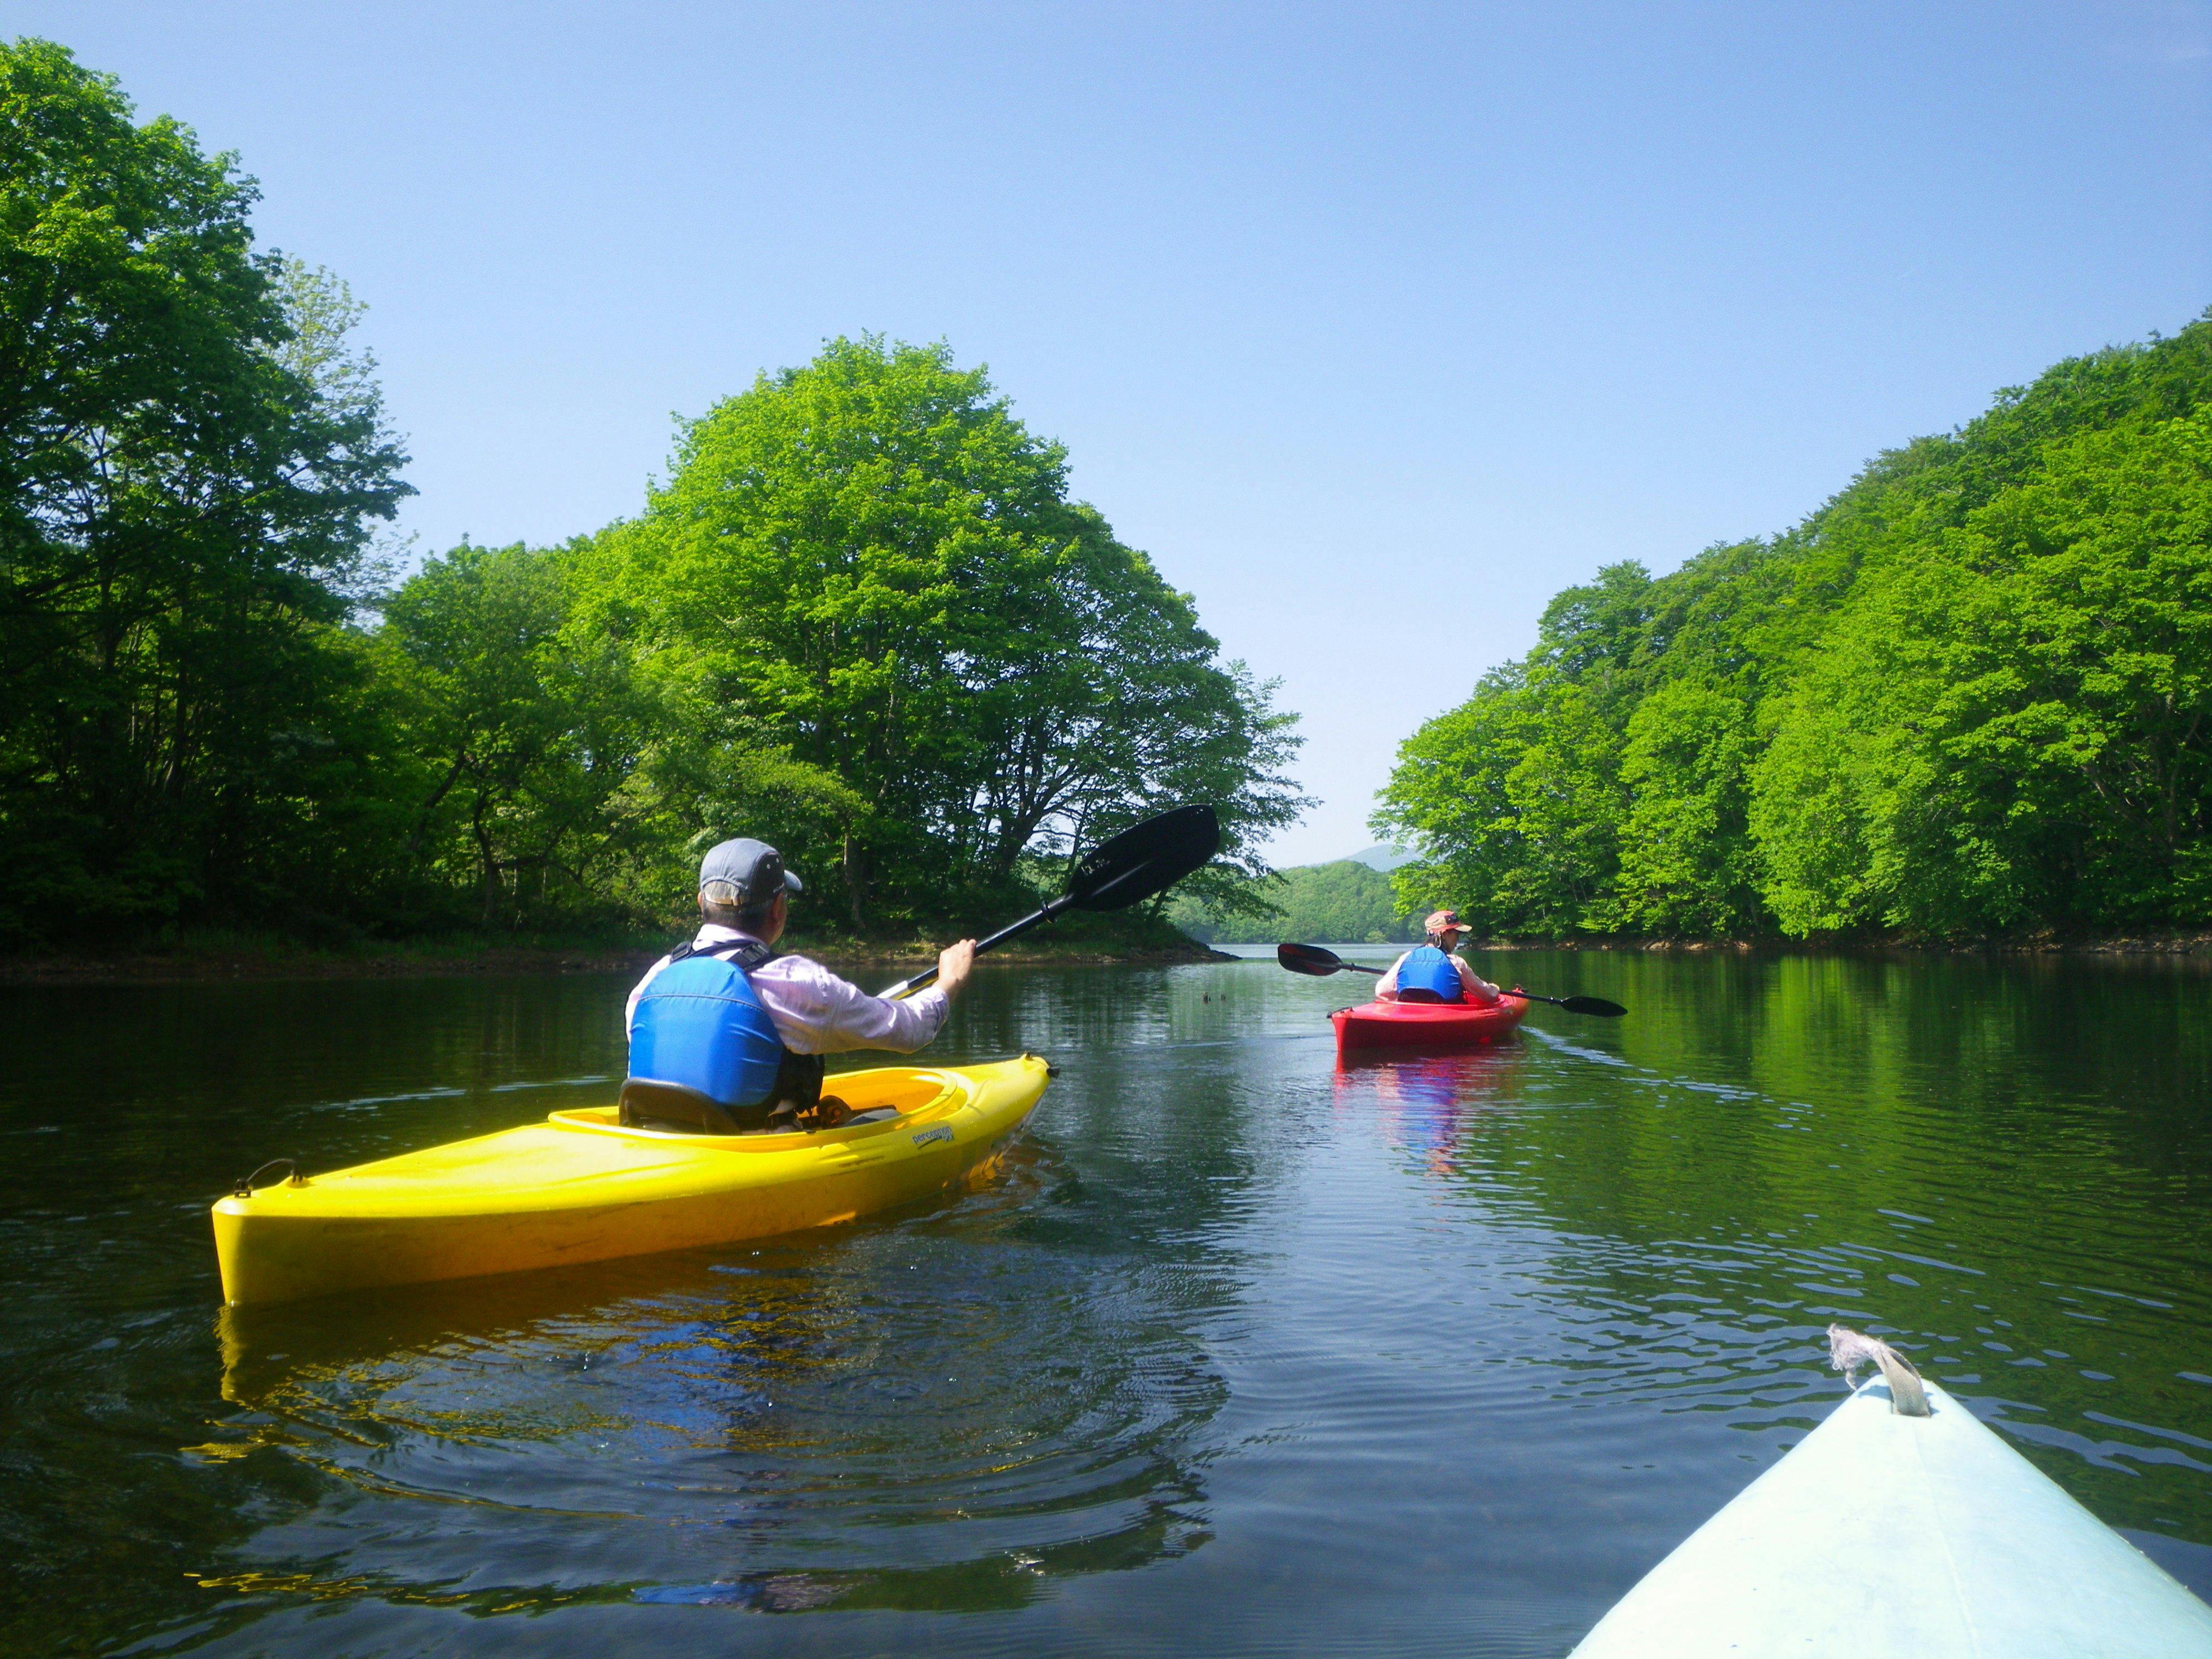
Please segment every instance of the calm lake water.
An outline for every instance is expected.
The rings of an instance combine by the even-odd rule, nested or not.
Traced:
[[[2192,964],[1522,954],[1478,960],[1490,975],[1629,1004],[1614,1024],[1539,1008],[1517,1039],[1486,1052],[1337,1071],[1324,1015],[1354,991],[1253,963],[1161,969],[986,970],[933,1054],[951,1060],[1036,1049],[1064,1067],[991,1187],[961,1200],[793,1240],[230,1317],[221,1312],[206,1207],[234,1176],[277,1154],[322,1169],[507,1126],[611,1096],[625,981],[599,977],[0,990],[0,1238],[11,1278],[0,1409],[1,1650],[19,1653],[1164,1654],[1561,1655],[1636,1578],[1841,1399],[1820,1334],[1832,1319],[1889,1334],[2057,1480],[2200,1591],[2212,1589],[2212,986]]]

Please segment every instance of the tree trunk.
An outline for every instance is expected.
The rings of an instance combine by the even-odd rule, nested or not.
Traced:
[[[482,925],[487,928],[494,926],[503,890],[500,878],[500,863],[493,853],[489,837],[483,823],[483,799],[480,793],[471,824],[472,833],[478,847],[483,878]]]
[[[416,824],[406,843],[407,856],[411,860],[418,855],[428,830],[430,817],[461,775],[470,758],[465,748],[457,755],[445,777],[420,810]]]
[[[841,869],[845,886],[850,919],[856,931],[866,932],[865,910],[866,884],[864,856],[848,830],[843,839],[841,860]]]

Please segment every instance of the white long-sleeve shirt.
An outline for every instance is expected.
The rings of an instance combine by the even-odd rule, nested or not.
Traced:
[[[1468,1001],[1486,1006],[1499,1000],[1499,988],[1480,977],[1467,962],[1455,954],[1449,957],[1457,969],[1463,993]],[[1401,955],[1376,983],[1375,997],[1378,1001],[1396,1000],[1399,971],[1411,951]]]
[[[937,1036],[949,1012],[949,1000],[935,985],[896,1002],[872,996],[813,961],[799,956],[781,956],[748,975],[785,1046],[797,1054],[815,1054],[874,1048],[908,1054],[923,1048]],[[694,948],[755,937],[733,927],[708,922],[695,935]],[[625,1013],[626,1030],[632,1030],[641,994],[672,960],[665,956],[652,966],[629,996]]]

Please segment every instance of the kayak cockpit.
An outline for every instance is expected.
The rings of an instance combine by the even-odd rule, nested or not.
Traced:
[[[840,1093],[852,1114],[836,1127],[811,1130],[771,1127],[726,1134],[702,1133],[690,1129],[622,1123],[619,1106],[572,1109],[550,1112],[547,1121],[556,1127],[641,1142],[673,1143],[700,1149],[770,1152],[867,1139],[903,1123],[921,1122],[943,1116],[965,1104],[973,1092],[973,1084],[957,1073],[929,1070],[887,1069],[849,1074],[840,1079]]]

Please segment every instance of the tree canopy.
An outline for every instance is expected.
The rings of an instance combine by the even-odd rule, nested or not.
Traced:
[[[19,945],[204,923],[333,933],[670,922],[689,905],[700,851],[740,832],[778,842],[817,882],[808,918],[861,930],[962,920],[1027,900],[1073,852],[1166,805],[1203,799],[1221,812],[1228,855],[1194,881],[1227,907],[1252,906],[1259,845],[1304,805],[1287,776],[1295,720],[1200,626],[1194,605],[1068,489],[1065,452],[1026,430],[980,368],[958,367],[949,347],[839,339],[684,426],[668,476],[636,517],[551,548],[459,545],[391,586],[372,538],[408,491],[369,356],[351,343],[363,309],[339,277],[252,244],[254,183],[166,117],[140,125],[118,86],[47,42],[0,46],[0,939]]]
[[[1960,430],[1884,454],[1805,523],[1771,539],[1712,548],[1663,578],[1623,562],[1553,601],[1528,656],[1484,678],[1468,702],[1428,723],[1405,744],[1375,823],[1425,854],[1397,878],[1408,905],[1452,904],[1499,934],[1980,936],[2022,929],[2203,924],[2212,907],[2212,319],[2174,337],[2060,363]]]
[[[1231,860],[1242,859],[1304,805],[1280,769],[1295,749],[1290,720],[1199,625],[1191,600],[1165,584],[1147,556],[1119,543],[1097,510],[1067,497],[1065,451],[1028,433],[981,370],[956,368],[948,348],[836,339],[811,363],[758,381],[684,428],[671,475],[641,518],[599,537],[579,559],[585,614],[652,660],[713,748],[775,755],[839,786],[842,810],[816,825],[811,861],[838,872],[847,919],[855,928],[1014,882],[1024,860],[1066,854],[1167,805],[1194,799],[1218,805]]]
[[[277,257],[254,252],[246,216],[257,193],[227,156],[204,156],[188,131],[165,118],[139,127],[113,80],[82,69],[62,48],[35,40],[0,46],[0,933],[156,922],[198,904],[261,908],[313,899],[295,880],[304,866],[344,868],[355,850],[316,800],[344,786],[342,736],[359,659],[342,636],[371,528],[408,492],[372,386],[316,373],[306,279],[290,283]]]

